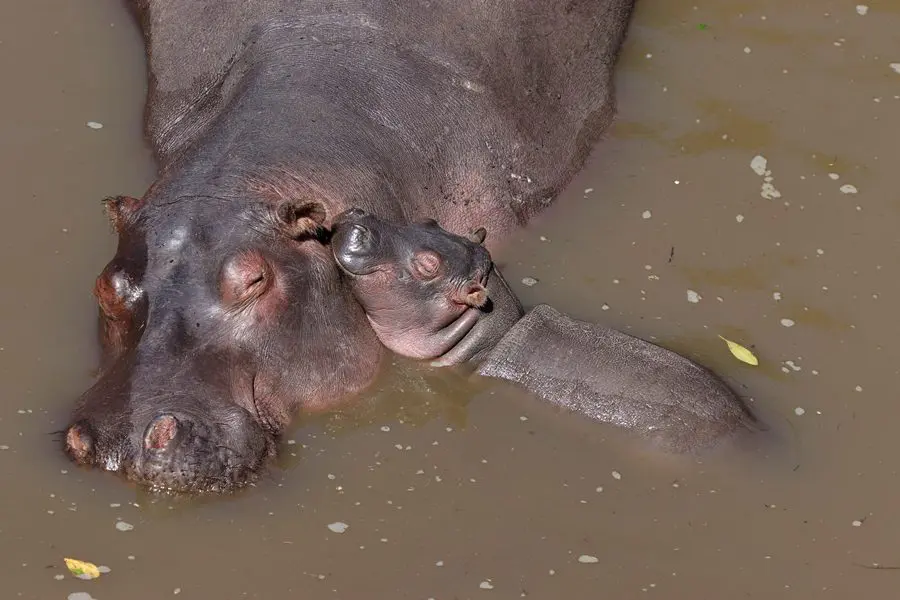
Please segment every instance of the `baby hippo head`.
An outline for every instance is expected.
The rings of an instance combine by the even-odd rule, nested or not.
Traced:
[[[401,355],[419,359],[432,359],[443,355],[465,336],[478,321],[479,310],[488,303],[486,284],[492,268],[491,256],[481,244],[485,236],[484,229],[479,229],[467,238],[452,234],[430,219],[416,224],[402,225],[388,222],[353,207],[336,217],[331,239],[334,256],[338,264],[349,277],[354,295],[361,304],[381,342],[389,349]]]

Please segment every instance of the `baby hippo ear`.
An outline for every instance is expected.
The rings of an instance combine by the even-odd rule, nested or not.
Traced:
[[[488,296],[487,291],[483,285],[474,281],[469,281],[462,286],[460,290],[460,296],[458,300],[459,304],[464,304],[474,308],[483,308],[487,302]]]
[[[480,227],[470,232],[466,237],[474,243],[479,244],[483,243],[486,237],[486,228]]]
[[[326,212],[324,207],[321,203],[313,201],[299,201],[287,200],[280,203],[276,209],[276,213],[279,223],[283,228],[285,234],[294,239],[317,237],[321,230],[326,217]]]

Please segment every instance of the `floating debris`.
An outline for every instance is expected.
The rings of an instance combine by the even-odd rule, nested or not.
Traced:
[[[757,155],[751,160],[750,167],[757,175],[763,178],[763,182],[760,193],[761,197],[771,200],[776,199],[781,197],[781,193],[774,187],[774,178],[771,171],[767,166],[767,159],[761,155]]]
[[[526,286],[531,287],[537,284],[539,281],[538,279],[531,277],[526,277],[521,280],[522,284]]]
[[[480,581],[479,588],[485,590],[490,590],[494,589],[494,587],[490,580],[486,580],[481,582]]]
[[[688,302],[693,303],[697,303],[703,298],[700,294],[693,290],[687,290],[686,294]]]
[[[857,194],[858,190],[854,185],[848,184],[844,184],[839,188],[842,193],[847,194]]]
[[[599,562],[599,560],[597,557],[589,555],[582,555],[578,557],[578,562],[584,564],[595,564]]]
[[[100,577],[101,571],[96,565],[92,563],[71,558],[64,558],[64,561],[69,571],[78,578],[88,580]]]
[[[88,121],[86,124],[87,127],[96,130],[102,129],[104,127],[102,123],[94,121]]]
[[[642,218],[645,219],[650,219],[652,216],[652,212],[649,210],[645,210],[642,214]]]
[[[739,360],[750,365],[755,366],[759,364],[756,356],[747,348],[720,335],[718,337],[724,341],[732,355]]]
[[[798,407],[794,409],[794,413],[798,416],[800,416],[804,415],[806,411],[802,407]]]
[[[868,12],[869,8],[867,5],[859,4],[860,5],[856,5],[856,10],[857,14],[861,16],[865,16]]]
[[[792,327],[796,324],[794,320],[788,318],[784,318],[780,320],[780,324],[785,327]]]
[[[348,530],[349,525],[345,523],[341,522],[333,522],[335,523],[328,524],[327,527],[329,530],[335,533],[342,534]]]
[[[130,531],[134,529],[133,525],[124,521],[119,521],[115,523],[115,528],[120,531],[125,532]]]

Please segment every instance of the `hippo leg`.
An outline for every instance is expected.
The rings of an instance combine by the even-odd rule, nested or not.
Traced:
[[[742,429],[758,429],[756,420],[734,392],[712,372],[673,352],[639,339],[602,326],[572,319],[546,305],[539,305],[528,313],[508,332],[488,355],[478,369],[478,374],[513,381],[546,401],[598,421],[611,424],[634,432],[665,451],[683,453],[703,449]]]

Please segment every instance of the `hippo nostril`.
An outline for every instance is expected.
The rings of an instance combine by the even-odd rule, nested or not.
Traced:
[[[170,414],[163,414],[154,418],[148,426],[144,435],[144,449],[154,451],[161,451],[167,449],[175,438],[179,430],[179,422],[177,418]]]

